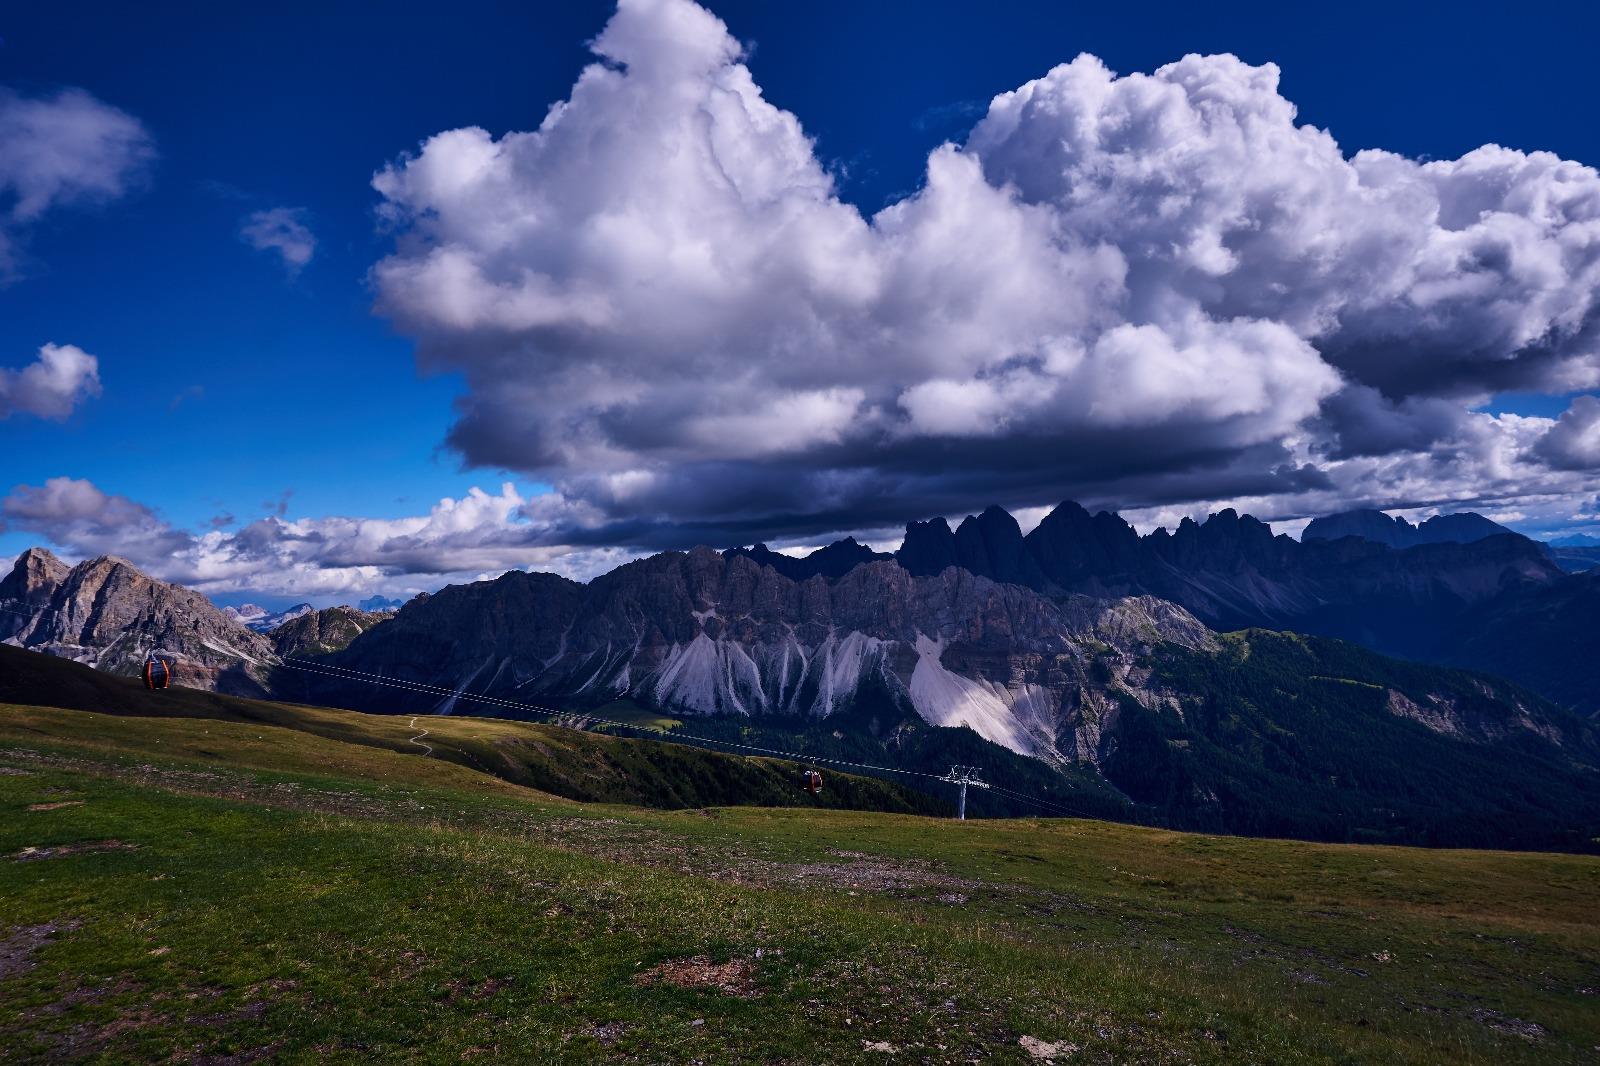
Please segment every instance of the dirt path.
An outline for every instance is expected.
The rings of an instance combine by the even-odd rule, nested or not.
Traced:
[[[431,732],[424,727],[417,735],[409,738],[409,743],[414,744],[425,749],[423,754],[426,756],[433,754],[434,748],[421,740]],[[409,723],[411,728],[419,728],[417,725],[417,716],[412,716]]]

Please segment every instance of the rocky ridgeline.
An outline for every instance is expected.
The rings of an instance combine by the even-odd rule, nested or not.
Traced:
[[[867,708],[913,714],[934,725],[963,725],[1012,750],[1053,760],[1082,758],[1111,703],[1105,694],[1109,678],[1124,679],[1155,645],[1209,648],[1211,632],[1182,608],[1154,598],[1051,597],[954,568],[918,577],[890,560],[868,561],[831,582],[819,575],[798,582],[746,555],[699,548],[687,553],[665,553],[624,566],[584,586],[546,574],[509,573],[494,581],[451,587],[404,610],[331,660],[347,668],[517,701],[575,699],[599,704],[620,697],[678,712],[820,717]],[[394,692],[332,682],[313,685],[308,694],[359,706],[394,705]],[[459,701],[449,696],[412,701],[427,710],[453,710]]]
[[[356,636],[392,615],[339,607],[298,612],[269,632],[260,632],[234,611],[215,607],[205,596],[183,587],[148,577],[127,561],[107,555],[70,567],[46,550],[36,547],[23,553],[0,584],[0,642],[67,658],[123,676],[138,676],[148,655],[157,654],[175,663],[176,684],[246,696],[271,696],[281,656],[326,654],[346,647]]]
[[[678,713],[819,716],[865,710],[971,727],[995,743],[1049,759],[1093,759],[1122,698],[1165,707],[1174,695],[1149,682],[1145,659],[1160,645],[1203,650],[1214,630],[1264,626],[1351,639],[1382,651],[1448,662],[1453,648],[1472,646],[1488,656],[1501,641],[1458,631],[1463,618],[1478,619],[1488,634],[1510,617],[1532,633],[1556,610],[1510,612],[1505,605],[1559,600],[1566,618],[1593,601],[1592,583],[1573,586],[1542,546],[1481,519],[1379,529],[1431,541],[1400,549],[1342,531],[1378,526],[1369,516],[1325,523],[1324,535],[1300,543],[1232,510],[1142,536],[1118,516],[1065,503],[1024,536],[1012,515],[992,507],[952,528],[942,519],[912,523],[893,557],[846,539],[801,559],[757,547],[665,553],[624,566],[585,585],[553,575],[518,572],[416,598],[396,613],[375,614],[346,607],[306,613],[260,635],[190,591],[147,578],[121,559],[98,559],[69,568],[42,549],[25,553],[0,588],[7,610],[0,639],[132,674],[151,650],[175,655],[184,684],[379,709],[453,710],[455,690],[501,698],[595,703],[620,698]],[[430,698],[276,668],[286,656],[308,656],[445,690]]]
[[[343,649],[364,632],[392,617],[392,611],[370,612],[342,605],[298,614],[271,630],[268,635],[274,650],[280,657],[326,655]]]
[[[1358,641],[1389,652],[1419,653],[1414,644],[1450,621],[1462,608],[1515,587],[1537,588],[1564,576],[1544,546],[1486,521],[1423,525],[1430,533],[1444,534],[1453,526],[1472,541],[1440,539],[1400,548],[1349,533],[1297,541],[1229,508],[1200,523],[1186,518],[1171,532],[1162,528],[1142,537],[1117,514],[1092,514],[1070,501],[1052,511],[1025,537],[1010,514],[993,507],[951,529],[943,519],[911,524],[896,558],[912,574],[932,574],[951,566],[1048,593],[1074,592],[1092,595],[1151,595],[1173,601],[1215,628],[1297,628]],[[1338,523],[1324,529],[1340,533]]]
[[[176,662],[179,684],[246,695],[266,695],[275,656],[270,641],[229,618],[202,595],[183,587],[151,579],[125,560],[107,555],[69,567],[42,548],[25,551],[0,587],[0,641],[68,658],[117,674],[138,675],[148,654],[161,654]]]

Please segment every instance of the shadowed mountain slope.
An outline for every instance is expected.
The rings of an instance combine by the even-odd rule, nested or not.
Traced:
[[[887,782],[829,771],[823,793],[813,797],[797,786],[797,765],[773,759],[752,759],[678,744],[608,736],[557,726],[476,718],[430,719],[420,727],[401,717],[246,699],[182,688],[150,693],[138,683],[51,656],[0,645],[0,704],[59,707],[107,714],[165,718],[195,718],[278,726],[343,742],[380,748],[450,761],[524,786],[582,801],[633,803],[669,809],[715,805],[814,806],[846,809],[944,814],[948,801]],[[412,740],[426,729],[421,743]]]

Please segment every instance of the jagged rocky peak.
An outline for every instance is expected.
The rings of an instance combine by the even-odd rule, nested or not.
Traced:
[[[764,544],[729,549],[722,554],[730,556],[742,556],[762,565],[769,566],[793,580],[802,581],[814,576],[835,580],[862,563],[891,558],[857,542],[853,537],[846,537],[799,557],[771,550]]]
[[[1104,586],[1126,580],[1141,566],[1141,543],[1138,533],[1119,515],[1104,510],[1094,514],[1075,502],[1064,501],[1044,517],[1025,540],[1044,575],[1057,586],[1064,588]]]
[[[7,577],[0,581],[0,601],[11,600],[32,603],[46,596],[64,581],[71,568],[43,547],[32,547],[19,555]]]
[[[895,556],[902,567],[915,576],[926,576],[939,573],[947,567],[959,565],[955,536],[944,517],[938,517],[925,521],[913,521],[908,523],[902,545]]]
[[[944,517],[909,523],[901,546],[894,556],[902,567],[916,576],[932,576],[952,565],[995,580],[1037,588],[1045,587],[1046,578],[1013,516],[1003,508],[992,504],[976,515],[969,515],[952,531]]]
[[[1276,562],[1281,546],[1268,525],[1249,515],[1240,515],[1231,507],[1210,515],[1202,524],[1185,517],[1170,538],[1151,537],[1148,541],[1157,554],[1177,566],[1193,570],[1234,570],[1245,564],[1271,564]]]
[[[36,550],[20,560],[6,581],[6,590],[22,589],[28,596],[9,600],[21,608],[7,611],[6,640],[22,647],[51,653],[124,675],[138,674],[147,655],[156,652],[175,660],[179,682],[190,687],[222,689],[242,694],[260,694],[274,653],[265,639],[234,622],[196,591],[148,577],[127,560],[108,555],[83,562],[61,573],[62,564],[47,552]]]
[[[393,618],[393,611],[375,612],[361,611],[346,604],[319,610],[313,610],[295,615],[271,630],[268,635],[275,652],[281,657],[325,654],[343,649],[364,632]]]
[[[1029,552],[1016,519],[1007,511],[993,504],[977,515],[964,519],[955,531],[958,564],[971,572],[984,575],[998,581],[1035,588],[1044,587],[1044,573]]]
[[[1302,541],[1335,540],[1351,536],[1401,549],[1423,544],[1448,543],[1471,543],[1491,537],[1515,532],[1473,511],[1434,516],[1415,526],[1403,518],[1374,509],[1359,509],[1313,519],[1302,533]]]

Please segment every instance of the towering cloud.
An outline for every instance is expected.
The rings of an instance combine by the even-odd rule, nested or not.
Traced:
[[[839,197],[796,117],[766,101],[723,23],[688,0],[626,0],[592,46],[598,58],[535,130],[496,138],[476,127],[440,133],[373,179],[399,243],[372,271],[382,309],[416,339],[424,366],[463,372],[470,387],[449,442],[469,461],[547,478],[597,522],[596,539],[799,533],[909,514],[952,512],[992,498],[1023,506],[1077,495],[1135,505],[1236,496],[1270,499],[1410,496],[1438,453],[1457,446],[1542,472],[1550,449],[1528,452],[1530,433],[1473,410],[1500,389],[1585,389],[1600,385],[1600,174],[1574,162],[1487,146],[1457,160],[1423,163],[1379,150],[1348,153],[1279,94],[1276,67],[1194,55],[1150,73],[1118,76],[1087,55],[994,100],[965,143],[932,152],[920,191],[868,218]],[[1440,470],[1441,491],[1479,475]]]

